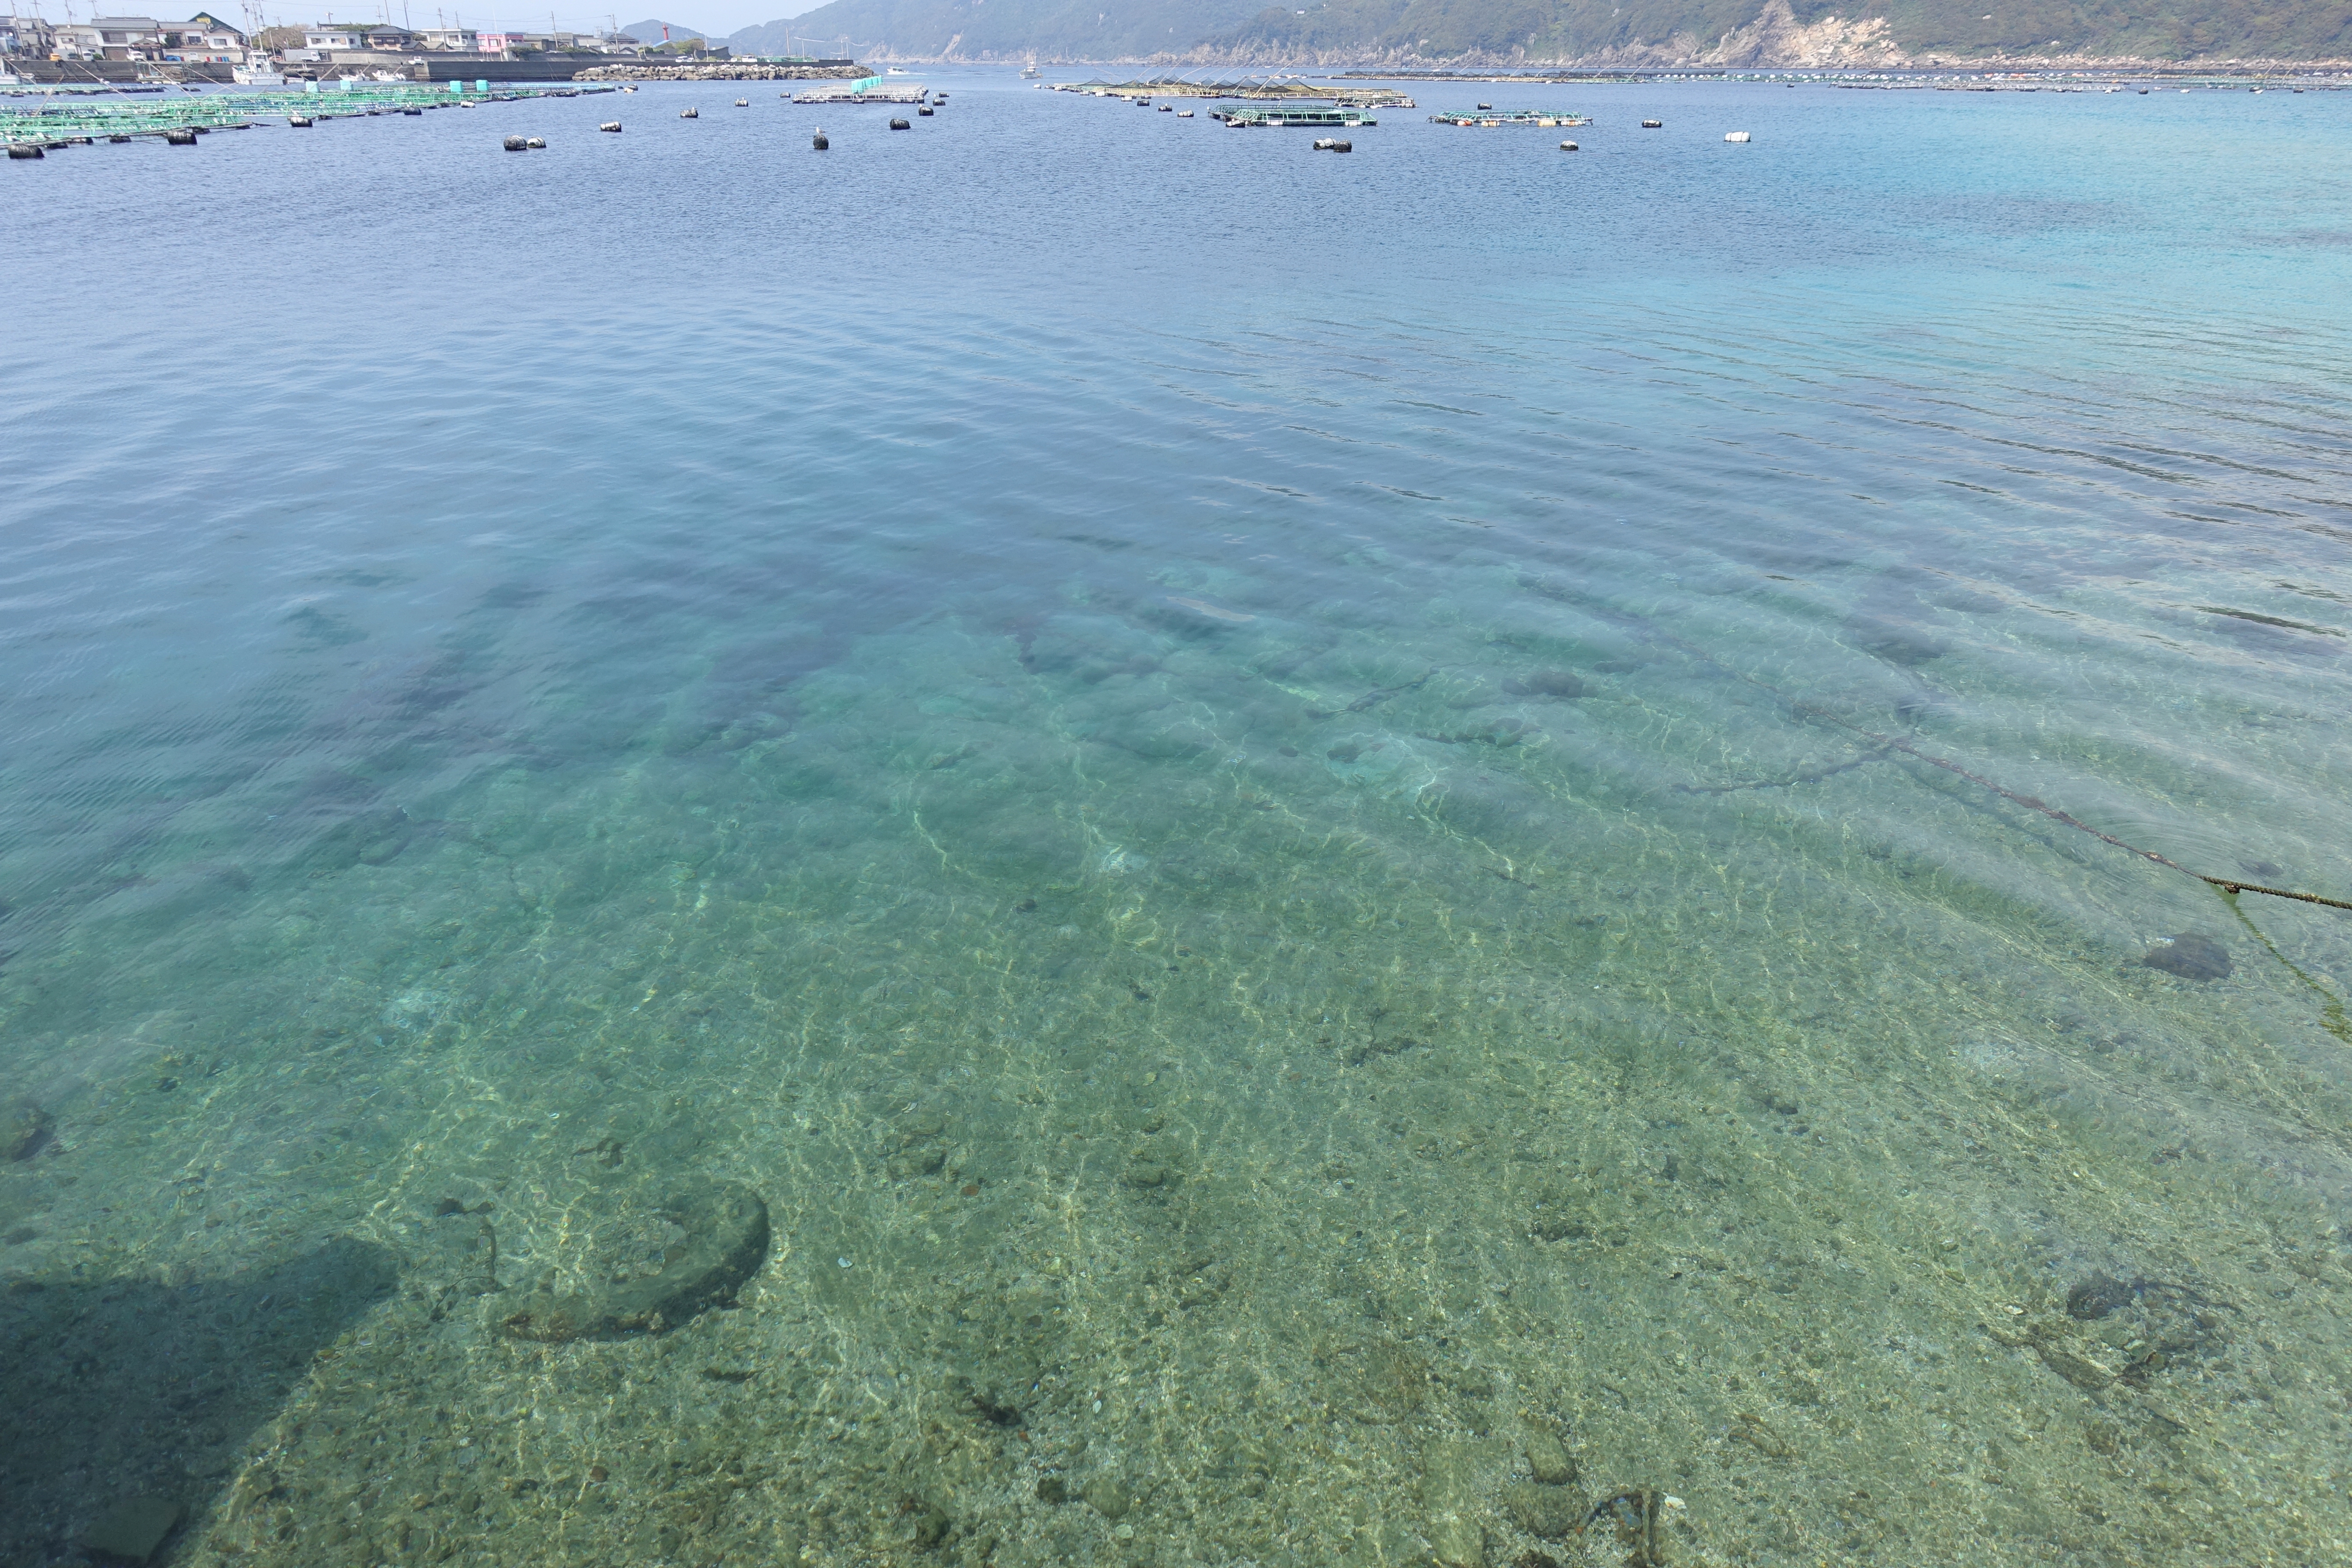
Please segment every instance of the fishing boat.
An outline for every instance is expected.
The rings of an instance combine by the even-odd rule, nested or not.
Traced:
[[[1036,79],[1043,76],[1037,62],[1036,57],[1033,54],[1029,58],[1022,73],[1023,79]]]

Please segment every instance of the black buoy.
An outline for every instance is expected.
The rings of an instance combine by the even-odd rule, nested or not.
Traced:
[[[1491,110],[1493,107],[1492,103],[1481,102],[1475,105],[1476,109],[1480,110]]]
[[[1332,142],[1331,151],[1341,153],[1348,153],[1352,152],[1352,142],[1348,140],[1339,140]]]
[[[194,128],[178,128],[165,131],[166,144],[194,146],[196,142],[196,133]]]
[[[290,128],[311,128],[314,122],[311,117],[300,115],[289,115],[288,122]]]
[[[131,137],[126,133],[111,133],[108,139],[110,143],[127,143],[131,141]]]
[[[12,160],[41,159],[45,157],[45,151],[39,144],[26,142],[10,142],[7,146],[7,155]]]
[[[690,107],[680,111],[680,118],[687,119],[698,119],[698,109]]]
[[[404,116],[421,117],[424,110],[421,106],[404,107],[400,111]]]
[[[818,151],[824,151],[829,149],[829,141],[820,127],[816,131],[813,139],[813,149]]]
[[[1641,123],[1641,127],[1644,129],[1654,129],[1662,128],[1662,121],[1657,120],[1643,120]]]
[[[528,150],[528,142],[524,137],[518,135],[509,135],[503,138],[502,149],[509,152],[523,152]]]
[[[935,113],[934,109],[928,104],[918,108],[918,115],[921,117],[932,117]]]
[[[1560,150],[1566,152],[1579,152],[1579,144],[1572,141],[1564,141],[1559,145]]]
[[[901,118],[894,118],[889,122],[889,129],[893,131],[904,131],[912,129],[910,121]]]
[[[622,123],[617,121],[600,123],[599,132],[617,133],[622,131]]]
[[[740,99],[736,100],[736,107],[748,107],[749,103],[748,99]]]

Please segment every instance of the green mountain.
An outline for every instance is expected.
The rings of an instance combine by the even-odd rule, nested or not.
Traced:
[[[1020,59],[1034,52],[1047,59],[1101,60],[1171,58],[1188,54],[1213,36],[1241,26],[1255,14],[1264,0],[836,0],[793,20],[794,38],[839,36],[848,40],[825,49],[866,60]]]
[[[2253,59],[2352,59],[2352,6],[2340,0],[1337,0],[1256,10],[1253,0],[835,0],[793,21],[794,37],[840,37],[827,51],[882,60],[982,59],[1151,60],[1257,66],[1297,65],[1868,66],[1994,61]]]

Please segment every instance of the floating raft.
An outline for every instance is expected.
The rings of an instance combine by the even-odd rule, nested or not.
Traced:
[[[865,103],[921,104],[927,100],[927,89],[923,84],[904,82],[882,77],[869,77],[852,82],[833,82],[796,93],[791,100],[797,104],[844,104]]]
[[[1431,122],[1469,127],[1523,126],[1549,128],[1588,126],[1593,123],[1590,117],[1549,110],[1496,111],[1481,110],[1465,112],[1439,112],[1429,116]]]
[[[1377,121],[1362,108],[1328,106],[1290,106],[1268,108],[1250,108],[1212,112],[1212,117],[1223,120],[1229,127],[1295,126],[1355,128],[1377,125]]]
[[[548,97],[573,97],[613,89],[476,89],[469,85],[371,84],[317,91],[213,92],[135,100],[53,100],[36,109],[0,108],[0,142],[63,146],[74,138],[168,135],[172,132],[243,129],[278,119],[326,120],[392,113],[421,113],[423,109]]]
[[[1268,100],[1312,100],[1363,108],[1415,108],[1412,98],[1398,90],[1376,89],[1349,89],[1337,92],[1290,77],[1246,77],[1202,80],[1188,77],[1166,77],[1115,82],[1102,80],[1053,84],[1054,90],[1099,97],[1139,98],[1168,97]]]

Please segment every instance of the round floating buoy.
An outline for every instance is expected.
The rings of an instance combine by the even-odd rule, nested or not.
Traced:
[[[1349,153],[1352,152],[1352,142],[1348,140],[1339,140],[1333,142],[1331,149],[1334,153]]]
[[[622,131],[622,124],[618,120],[601,123],[598,128],[600,132],[617,133]]]
[[[1317,139],[1312,143],[1311,150],[1319,151],[1325,151],[1331,150],[1335,145],[1335,141],[1331,139]]]
[[[292,128],[310,128],[314,122],[311,117],[300,115],[289,115],[288,124]]]
[[[1164,112],[1174,113],[1173,106],[1169,105],[1159,105],[1158,109],[1160,112]]]
[[[1662,128],[1662,121],[1654,119],[1641,121],[1641,127],[1644,129],[1654,129]]]
[[[1492,103],[1481,102],[1475,106],[1480,110],[1491,110],[1493,107]]]
[[[1750,133],[1743,130],[1727,133],[1724,138],[1725,142],[1736,143],[1746,143],[1751,141]]]
[[[528,150],[528,142],[524,137],[518,135],[509,135],[503,139],[502,147],[507,152],[522,152]]]
[[[925,104],[917,110],[919,117],[932,117],[935,113],[934,108]]]
[[[165,138],[167,144],[194,146],[196,141],[195,130],[190,128],[166,130]]]
[[[131,137],[126,133],[111,133],[108,139],[110,143],[127,143],[131,141]]]
[[[400,112],[404,116],[420,117],[424,111],[421,106],[414,106],[402,109]]]
[[[1190,110],[1175,110],[1177,118],[1195,118],[1195,111]]]
[[[740,99],[736,100],[736,107],[748,107],[749,102],[748,99]]]
[[[698,109],[690,107],[681,110],[679,117],[685,119],[698,119]]]
[[[10,142],[7,146],[7,155],[12,160],[41,159],[45,157],[45,151],[38,144],[24,142]]]
[[[911,129],[911,121],[900,118],[894,118],[889,122],[888,128],[892,131],[904,131]]]
[[[818,151],[824,151],[829,149],[829,140],[819,127],[813,139],[813,149]]]
[[[527,139],[526,145],[529,150],[543,150],[547,144],[543,139],[536,137]]]
[[[1571,141],[1564,141],[1559,145],[1559,150],[1566,152],[1576,152],[1580,150],[1578,142]]]

